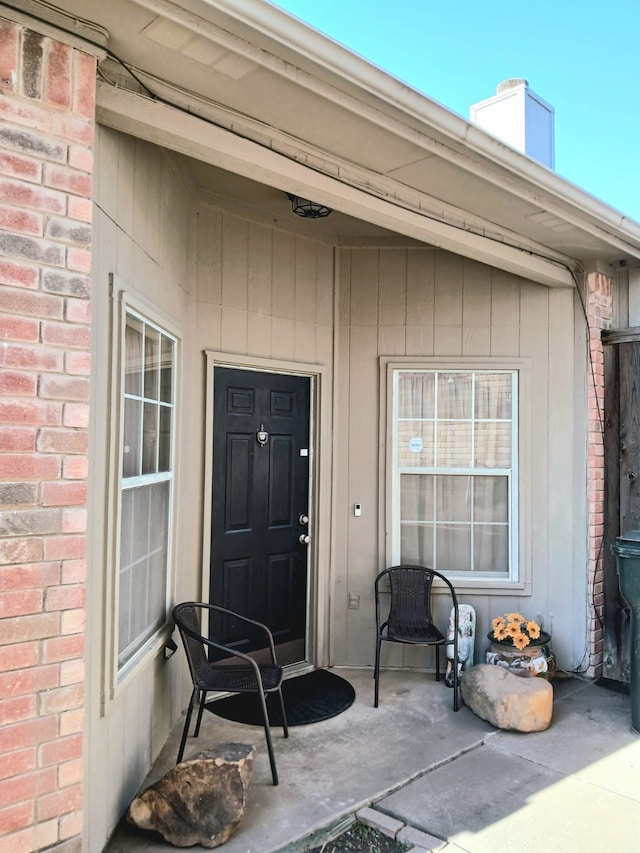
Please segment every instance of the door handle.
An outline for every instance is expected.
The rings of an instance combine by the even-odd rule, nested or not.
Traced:
[[[310,536],[305,534],[301,534],[299,537],[299,541],[301,544],[308,545],[310,544],[311,538]]]

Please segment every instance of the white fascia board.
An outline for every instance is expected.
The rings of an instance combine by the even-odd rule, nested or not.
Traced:
[[[102,124],[273,187],[319,201],[346,214],[430,244],[552,287],[574,287],[574,281],[569,269],[526,251],[438,221],[369,194],[258,144],[175,108],[103,83],[98,83],[97,120]]]

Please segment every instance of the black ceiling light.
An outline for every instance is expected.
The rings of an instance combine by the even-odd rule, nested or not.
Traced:
[[[315,202],[287,193],[292,206],[292,211],[297,215],[303,218],[309,218],[314,219],[327,217],[332,213],[332,209],[325,205]]]

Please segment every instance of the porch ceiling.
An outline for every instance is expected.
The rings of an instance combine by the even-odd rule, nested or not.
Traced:
[[[241,136],[371,196],[462,230],[561,261],[610,262],[640,258],[640,226],[526,157],[263,0],[71,0],[14,0],[12,5],[46,18],[51,5],[107,30],[107,49],[120,61],[134,68],[138,79],[165,102],[206,115],[210,122]],[[333,217],[320,227],[342,240],[373,238],[401,229],[345,210],[347,217]],[[272,187],[224,178],[225,192],[231,197],[254,193],[248,203],[267,212],[286,203]],[[194,165],[193,178],[203,189],[219,192],[220,174]],[[136,89],[127,73],[110,59],[111,81]],[[404,236],[417,237],[409,228]]]

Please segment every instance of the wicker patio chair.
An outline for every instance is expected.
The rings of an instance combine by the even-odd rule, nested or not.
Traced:
[[[193,688],[186,715],[177,761],[182,760],[194,705],[199,694],[200,702],[194,737],[198,737],[207,694],[212,691],[230,693],[254,693],[260,700],[273,783],[278,786],[278,780],[265,695],[272,692],[278,694],[282,714],[284,738],[288,737],[288,727],[281,689],[283,670],[277,663],[272,634],[265,625],[216,605],[194,602],[186,602],[174,606],[173,619],[180,633],[186,654],[193,684]],[[203,636],[201,632],[201,616],[204,611],[224,615],[252,626],[264,633],[270,651],[271,663],[259,664],[249,656],[209,637]],[[226,660],[223,664],[212,659],[211,651],[221,653]],[[228,663],[229,658],[237,658],[240,663]]]
[[[453,672],[458,673],[458,603],[455,591],[450,581],[439,572],[423,566],[401,565],[386,569],[379,573],[375,581],[376,639],[376,650],[374,676],[375,682],[374,708],[379,706],[379,673],[382,642],[386,642],[435,647],[436,661],[436,680],[440,681],[440,647],[453,644]],[[431,603],[432,590],[434,578],[443,583],[451,598],[454,615],[454,637],[452,641],[434,624]],[[458,678],[453,677],[453,710],[459,709]],[[382,599],[389,597],[388,610],[382,606]]]

